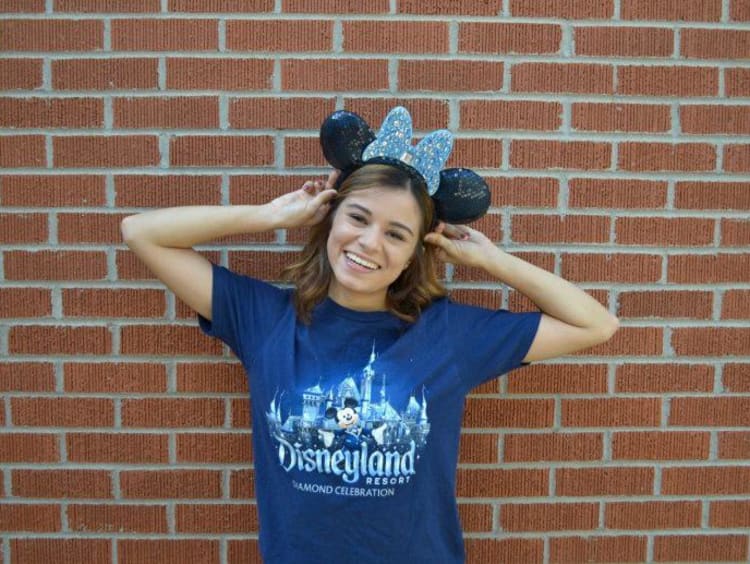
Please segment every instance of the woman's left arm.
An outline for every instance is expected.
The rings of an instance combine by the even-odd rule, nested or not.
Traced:
[[[571,283],[549,272],[501,250],[482,233],[466,226],[457,226],[441,223],[436,230],[425,237],[426,242],[440,247],[439,258],[452,263],[481,268],[497,279],[527,296],[543,313],[536,336],[523,362],[533,362],[575,352],[609,340],[617,330],[620,321],[591,296]]]

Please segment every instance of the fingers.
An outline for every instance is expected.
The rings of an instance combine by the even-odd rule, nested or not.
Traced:
[[[341,173],[341,171],[335,168],[329,175],[326,181],[325,186],[326,189],[333,189]]]
[[[470,228],[463,226],[458,226],[440,221],[434,232],[442,235],[450,239],[468,240],[470,237]]]

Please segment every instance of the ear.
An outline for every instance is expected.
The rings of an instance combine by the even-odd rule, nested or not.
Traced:
[[[335,112],[326,118],[321,126],[320,133],[320,142],[323,153],[327,161],[335,168],[342,171],[346,171],[362,163],[362,154],[365,148],[375,139],[375,135],[363,118],[352,112],[342,110]],[[337,185],[341,182],[342,178],[340,178]]]

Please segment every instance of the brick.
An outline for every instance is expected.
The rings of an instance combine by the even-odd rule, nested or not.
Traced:
[[[750,397],[684,397],[672,399],[670,413],[669,424],[678,426],[682,425],[689,426],[750,426]],[[747,338],[743,342],[748,343]]]
[[[726,431],[718,433],[719,439],[718,448],[719,458],[724,459],[746,459],[750,458],[750,431]]]
[[[562,108],[559,103],[527,101],[483,100],[469,100],[460,102],[461,129],[483,130],[518,130],[551,131],[559,130],[562,122]]]
[[[727,68],[725,71],[725,91],[727,97],[747,96],[750,91],[750,69],[736,68]]]
[[[625,364],[617,367],[615,386],[615,391],[619,393],[657,393],[680,392],[713,392],[713,367],[708,365],[690,364]]]
[[[122,471],[120,476],[121,484],[121,494],[123,498],[158,499],[184,499],[221,498],[221,472],[213,470],[172,470],[146,471],[134,470],[132,471]]]
[[[539,531],[581,530],[589,530],[597,528],[599,517],[599,506],[595,503],[529,503],[527,504],[505,504],[500,506],[500,521],[503,531],[514,532]]]
[[[114,127],[123,128],[158,128],[162,129],[177,128],[219,128],[219,110],[218,99],[214,97],[183,96],[172,98],[115,98],[113,103]]]
[[[49,237],[47,225],[47,214],[9,213],[0,213],[0,243],[7,244],[14,244],[37,243],[46,242]]]
[[[191,562],[203,564],[220,564],[220,549],[218,540],[168,540],[164,539],[152,540],[118,539],[118,563],[123,564],[141,564],[145,562],[158,562],[162,564],[181,564],[187,562]]]
[[[434,0],[425,3],[418,0],[399,0],[397,9],[399,13],[413,14],[418,15],[451,15],[474,16],[493,16],[500,14],[502,1],[498,0],[465,0],[458,4],[449,0]]]
[[[730,4],[729,19],[732,21],[750,21],[750,4],[748,4],[747,0],[733,0]]]
[[[721,0],[666,0],[656,3],[645,0],[623,0],[621,7],[621,18],[625,20],[658,20],[681,21],[708,21],[719,22],[721,17]]]
[[[493,530],[492,519],[493,509],[491,505],[471,503],[458,503],[459,515],[463,531],[468,532],[489,532]]]
[[[218,49],[218,22],[206,19],[113,19],[111,23],[111,35],[112,49],[118,51],[214,51]]]
[[[467,558],[466,562],[509,562],[540,563],[544,561],[544,547],[542,539],[522,538],[505,538],[501,539],[487,538],[469,538],[464,539]]]
[[[653,245],[661,247],[676,246],[705,246],[713,244],[715,221],[711,219],[693,218],[662,218],[629,216],[617,218],[615,225],[615,236],[618,244]]]
[[[72,504],[68,506],[67,511],[68,524],[71,531],[86,533],[102,533],[106,534],[121,533],[159,533],[164,534],[168,533],[166,507],[162,505],[130,505],[117,503],[117,505],[108,505]]]
[[[254,470],[249,470],[230,471],[230,496],[234,498],[251,499],[255,497],[255,487]]]
[[[616,555],[618,562],[643,562],[647,560],[647,538],[643,536],[608,536],[564,537],[550,538],[550,563],[582,562],[606,562]]]
[[[0,505],[0,531],[25,532],[59,532],[61,529],[61,523],[60,506],[56,505],[28,504],[9,504],[5,503]]]
[[[382,21],[344,21],[343,26],[343,51],[348,52],[393,53],[447,53],[449,48],[449,31],[447,22]],[[328,43],[325,49],[330,49],[330,37]]]
[[[667,267],[667,281],[684,283],[697,282],[703,283],[728,282],[734,282],[744,279],[750,267],[750,257],[736,254],[719,254],[717,255],[670,255]],[[684,335],[697,335],[689,332]],[[728,330],[725,328],[720,331]]]
[[[750,245],[750,222],[746,220],[721,219],[721,246],[745,246]],[[740,307],[739,304],[735,307]]]
[[[241,273],[251,277],[257,278],[268,281],[272,281],[279,280],[279,275],[283,267],[299,259],[298,253],[294,252],[279,252],[261,251],[259,252],[230,252],[228,268],[233,271]]]
[[[326,13],[335,14],[358,13],[388,13],[390,9],[390,5],[388,0],[373,0],[366,2],[361,2],[361,0],[285,0],[282,5],[283,12],[288,13]],[[268,0],[270,4],[274,3]]]
[[[251,462],[251,436],[246,433],[207,433],[203,434],[189,433],[179,433],[177,437],[176,449],[177,461],[182,462],[215,463],[227,463],[238,464]]]
[[[599,427],[658,426],[661,418],[661,400],[657,398],[599,398],[595,399],[562,399],[562,425],[566,427]]]
[[[259,90],[270,89],[272,85],[273,61],[268,59],[224,59],[212,58],[208,59],[190,58],[167,58],[167,88],[171,90]]]
[[[576,63],[519,63],[512,66],[511,73],[511,92],[522,92],[579,93],[604,94],[612,94],[614,88],[612,67],[607,65]]]
[[[244,398],[242,399],[232,399],[230,403],[231,409],[231,425],[235,428],[240,427],[249,429],[251,420],[251,404]]]
[[[11,409],[14,426],[70,427],[93,427],[110,426],[114,424],[114,408],[111,400],[102,398],[82,398],[60,397],[51,398],[15,397],[11,399]]]
[[[274,145],[273,138],[269,136],[181,136],[171,138],[170,157],[172,166],[261,166],[273,164],[274,158]]]
[[[458,43],[458,51],[464,53],[485,53],[489,54],[502,53],[536,54],[559,53],[562,36],[562,31],[559,25],[516,23],[511,24],[491,22],[463,22],[459,24]]]
[[[748,548],[747,535],[718,535],[702,534],[691,536],[686,535],[672,536],[657,536],[654,540],[654,561],[742,561],[748,558]]]
[[[118,277],[119,280],[147,280],[156,281],[157,279],[154,275],[145,265],[133,252],[129,251],[118,251],[116,254],[116,261]],[[218,251],[203,251],[200,253],[210,261],[219,264],[220,258]]]
[[[105,253],[96,251],[44,251],[5,251],[5,272],[7,280],[102,280],[106,275],[107,266]]]
[[[454,143],[453,151],[446,164],[446,168],[456,167],[479,168],[495,168],[499,167],[502,161],[502,142],[499,140],[487,139],[456,139]]]
[[[613,502],[605,504],[605,526],[609,529],[619,529],[642,530],[690,528],[699,528],[701,521],[701,505],[700,501],[678,502],[649,502],[640,503],[624,502]]]
[[[155,398],[147,399],[126,399],[122,401],[122,427],[157,428],[184,427],[220,427],[224,420],[224,401],[216,398],[181,398],[177,399]]]
[[[182,205],[221,205],[221,177],[214,175],[115,175],[115,204],[119,207],[154,207],[158,208]]]
[[[449,108],[447,99],[434,99],[426,98],[422,99],[391,97],[387,98],[376,98],[344,97],[344,106],[347,110],[352,111],[362,116],[371,127],[376,128],[380,125],[387,114],[394,106],[399,105],[406,107],[409,111],[414,123],[418,129],[433,130],[445,127],[449,119]]]
[[[51,294],[50,290],[41,288],[2,288],[0,291],[0,318],[16,318],[25,317],[30,318],[43,317],[47,317],[51,315]]]
[[[619,308],[617,314],[622,317],[648,318],[646,317],[669,318],[712,319],[713,292],[704,291],[663,291],[643,291],[623,292],[618,296]]]
[[[96,213],[85,212],[87,213],[62,213],[58,214],[57,234],[59,243],[103,243],[118,244],[123,240],[120,230],[120,224],[126,214]]]
[[[710,518],[709,522],[710,526],[718,528],[740,528],[738,527],[750,528],[750,501],[713,501],[710,505]]]
[[[76,52],[98,50],[103,49],[104,30],[102,21],[94,20],[66,20],[62,19],[46,20],[41,19],[35,20],[10,19],[0,22],[0,51],[57,51]]]
[[[695,96],[718,96],[718,69],[705,67],[663,66],[618,66],[617,71],[617,93],[628,95],[657,96],[678,96],[682,97]]]
[[[120,363],[108,362],[104,364],[99,363],[71,362],[63,364],[65,388],[65,392],[100,393],[121,394],[166,392],[166,369],[165,365],[146,363]]]
[[[601,460],[603,455],[603,439],[601,433],[568,433],[555,432],[542,434],[508,434],[503,437],[503,461],[507,463],[518,462],[566,461],[590,461]]]
[[[619,145],[618,169],[629,171],[713,171],[716,167],[716,147],[707,143],[682,143],[678,144],[625,142]]]
[[[284,137],[284,148],[285,150],[284,163],[286,167],[322,167],[326,166],[326,161],[322,152],[319,137],[290,137]]]
[[[152,13],[160,11],[160,0],[55,0],[53,10],[57,12],[90,13]]]
[[[165,293],[161,290],[135,289],[121,289],[77,288],[75,289],[63,289],[63,314],[70,317],[159,317],[165,315],[166,309]]]
[[[47,156],[44,136],[38,135],[6,135],[0,138],[0,166],[4,168],[31,167],[45,167]]]
[[[7,90],[22,89],[29,90],[41,87],[43,82],[42,73],[42,59],[25,59],[8,59],[0,60],[0,89]]]
[[[671,128],[671,109],[668,105],[645,104],[589,103],[572,103],[572,127],[577,130],[588,131],[615,131],[638,132],[668,132]]]
[[[688,58],[711,59],[728,59],[733,60],[746,59],[750,57],[750,32],[743,30],[719,29],[688,29],[681,30],[681,56]]]
[[[83,58],[56,60],[51,61],[52,86],[56,90],[91,90],[150,89],[155,90],[158,86],[158,60],[154,58],[115,58],[102,59],[87,59]]]
[[[104,123],[104,109],[103,100],[87,98],[0,98],[0,126],[15,128],[101,128]]]
[[[739,181],[731,182],[682,181],[675,183],[675,208],[702,210],[717,209],[727,209],[750,210],[750,182],[743,182]]]
[[[24,469],[12,471],[12,491],[14,496],[33,498],[112,498],[110,471],[101,470],[40,470]]]
[[[265,53],[290,51],[294,52],[329,51],[333,50],[333,22],[324,20],[249,20],[228,22],[226,26],[226,41],[227,49],[233,51],[257,51]]]
[[[710,437],[708,433],[702,432],[672,432],[654,431],[652,432],[618,432],[613,434],[612,441],[612,458],[618,460],[707,460],[709,455],[709,447]]]
[[[674,31],[664,28],[628,27],[578,27],[573,29],[576,55],[587,56],[624,57],[670,57],[674,50]]]
[[[478,468],[472,469],[459,468],[457,474],[457,496],[462,497],[507,497],[530,496],[546,496],[548,492],[548,485],[549,475],[547,469],[482,469]]]
[[[738,364],[725,364],[722,376],[722,382],[726,391],[733,392],[745,392],[750,391],[750,370],[748,370],[749,366],[745,364],[736,363]]]
[[[217,533],[230,534],[256,532],[258,528],[257,506],[253,504],[196,504],[190,505],[178,504],[175,513],[175,528],[177,533]]]
[[[247,394],[248,390],[246,374],[241,364],[237,362],[205,363],[177,363],[177,392],[204,393],[240,393]]]
[[[750,133],[750,113],[747,106],[706,105],[684,105],[680,107],[680,128],[683,133],[698,134],[734,134],[741,135]]]
[[[0,391],[28,392],[32,391],[36,392],[55,391],[55,382],[54,367],[51,362],[0,362]]]
[[[661,495],[717,495],[746,494],[750,493],[750,467],[730,466],[708,467],[695,467],[663,468],[662,473],[662,482]]]
[[[580,282],[585,281],[591,281],[600,282],[604,281],[633,282],[642,283],[648,281],[654,282],[660,280],[662,258],[657,255],[636,254],[618,255],[592,254],[563,254],[561,276],[567,280]]]
[[[112,544],[109,539],[71,538],[64,539],[46,538],[30,538],[26,539],[13,539],[9,541],[13,557],[14,564],[37,564],[41,562],[85,562],[89,564],[109,564],[112,559]]]
[[[229,107],[229,122],[232,128],[245,129],[318,129],[323,118],[336,110],[334,98],[310,97],[304,98],[238,98],[230,100]]]
[[[498,435],[494,433],[478,432],[480,433],[463,433],[460,435],[459,454],[459,463],[496,463],[499,461],[498,454]]]
[[[123,326],[121,330],[121,354],[150,355],[203,354],[211,354],[218,355],[221,351],[221,344],[217,339],[202,338],[198,339],[201,335],[200,331],[197,326],[153,325],[134,325],[130,326]]]
[[[627,179],[606,179],[572,178],[568,184],[569,193],[568,206],[573,207],[639,208],[646,209],[662,208],[666,205],[667,183],[662,181],[654,181]]]
[[[11,326],[8,342],[8,348],[11,354],[34,354],[47,356],[56,354],[67,355],[85,354],[100,355],[110,354],[112,350],[111,334],[108,328],[104,327],[36,326]]]
[[[157,137],[153,135],[114,135],[110,136],[79,136],[53,137],[53,151],[55,167],[85,167],[98,168],[117,167],[154,166],[158,165],[160,161],[160,154]]]
[[[513,242],[534,243],[571,242],[594,243],[605,243],[609,240],[610,218],[605,216],[581,215],[517,215],[512,218],[511,230]]]
[[[197,2],[194,0],[169,0],[168,8],[170,12],[245,12],[249,13],[264,12],[269,12],[273,11],[274,5],[274,0],[201,0]]]
[[[45,12],[45,0],[6,0],[1,8],[3,13],[41,13]]]
[[[254,539],[247,540],[228,540],[227,561],[228,564],[262,564],[258,541]],[[313,0],[317,2],[322,0]]]
[[[538,428],[551,427],[553,423],[554,407],[554,400],[540,399],[502,399],[470,397],[467,401],[462,423],[466,427]]]
[[[103,176],[89,175],[63,175],[59,174],[45,176],[23,175],[10,175],[4,176],[0,185],[0,197],[5,205],[10,206],[33,207],[73,207],[100,206],[105,204],[105,188]]]
[[[601,0],[597,2],[591,2],[584,0],[510,0],[510,13],[515,17],[552,17],[568,19],[610,19],[614,14],[613,0]]]
[[[503,63],[491,61],[450,61],[418,60],[404,60],[399,62],[398,75],[398,85],[400,91],[437,91],[441,92],[462,91],[480,92],[485,91],[499,91],[503,85]]]
[[[60,456],[58,436],[53,434],[23,433],[9,433],[5,432],[0,435],[0,459],[3,463],[16,462],[33,462],[37,463],[44,462],[50,463],[59,462]],[[1,511],[4,505],[0,505]]]
[[[72,462],[94,463],[98,462],[107,463],[132,464],[168,463],[168,435],[124,433],[70,433],[66,436],[68,460]]]
[[[728,172],[742,172],[750,170],[750,145],[724,145],[723,150],[724,170]]]
[[[470,281],[475,282],[479,281],[495,283],[498,281],[491,276],[484,270],[476,268],[471,268],[464,266],[458,266],[454,269],[453,282],[456,283],[463,281]],[[554,270],[554,258],[550,254],[532,253],[514,253],[514,255],[541,268],[550,271]]]
[[[541,365],[533,366],[524,371],[511,372],[507,377],[507,392],[521,394],[568,394],[607,393],[607,369],[605,365],[571,365]]]
[[[555,471],[556,485],[555,496],[596,496],[619,495],[650,495],[654,493],[654,467],[627,467],[623,468],[604,467],[600,468],[559,468]]]
[[[460,303],[482,307],[489,309],[498,309],[502,307],[502,294],[501,290],[491,290],[469,289],[450,289],[450,295],[453,300]]]
[[[672,335],[672,345],[676,355],[705,356],[720,356],[736,354],[740,355],[747,354],[748,348],[747,344],[750,338],[750,329],[738,327],[696,327],[694,328],[674,328]]]
[[[611,145],[601,142],[573,141],[564,142],[556,141],[528,140],[512,140],[510,151],[510,163],[513,168],[524,169],[573,169],[582,170],[609,169],[611,164]]]
[[[388,71],[388,63],[386,59],[342,60],[298,59],[281,60],[281,86],[284,91],[295,91],[299,90],[310,91],[359,91],[386,90],[389,84]]]

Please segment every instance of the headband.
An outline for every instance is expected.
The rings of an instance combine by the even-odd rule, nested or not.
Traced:
[[[325,158],[333,167],[342,171],[335,188],[352,172],[367,164],[385,164],[394,166],[408,173],[412,179],[426,190],[433,200],[437,219],[452,223],[468,223],[480,218],[486,213],[490,203],[490,190],[481,176],[466,168],[442,169],[453,148],[453,135],[445,129],[432,132],[422,139],[416,146],[412,146],[412,118],[405,108],[399,106],[392,109],[386,117],[376,136],[362,117],[350,111],[336,111],[325,119],[320,130],[320,141]]]

